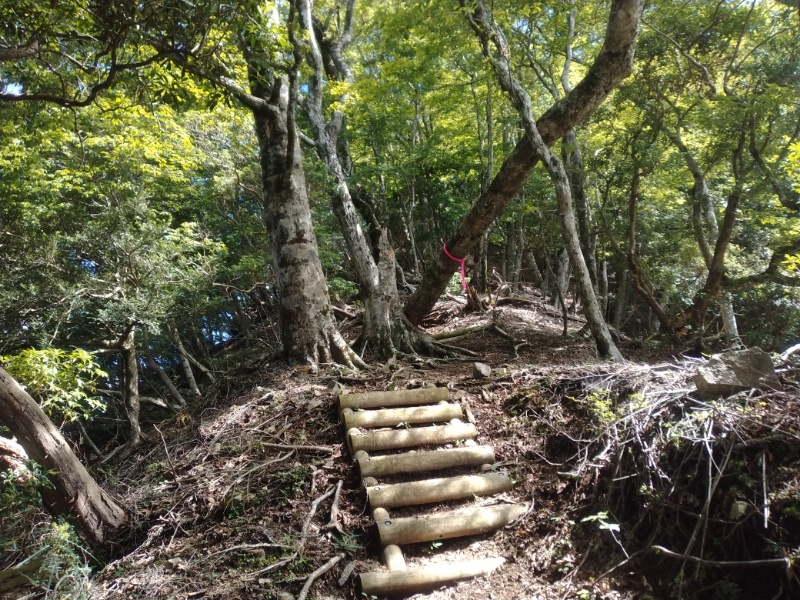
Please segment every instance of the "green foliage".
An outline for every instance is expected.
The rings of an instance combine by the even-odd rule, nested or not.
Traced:
[[[361,536],[357,534],[342,534],[333,538],[333,544],[337,551],[338,552],[343,552],[349,556],[354,556],[364,551],[365,546],[361,539]]]
[[[98,382],[107,376],[91,354],[81,349],[76,349],[70,352],[55,348],[38,350],[29,349],[12,356],[0,356],[0,362],[4,363],[8,372],[19,381],[38,402],[53,421],[63,423],[89,418],[93,412],[104,409],[105,404],[95,393]]]
[[[19,520],[21,514],[40,506],[42,502],[38,491],[42,488],[54,488],[53,484],[39,464],[34,461],[27,461],[24,466],[16,469],[0,472],[0,516],[3,522],[9,524],[8,531],[14,530],[11,524]],[[9,543],[0,536],[0,546]]]
[[[273,475],[272,480],[276,487],[279,494],[287,499],[293,498],[301,493],[308,488],[309,484],[310,469],[306,466],[297,464],[290,469],[278,472]]]
[[[81,600],[91,598],[89,586],[89,581],[91,570],[88,564],[88,555],[81,545],[72,527],[66,521],[61,520],[52,522],[43,534],[39,542],[39,549],[44,551],[42,565],[34,579],[47,590],[45,598],[67,598]]]

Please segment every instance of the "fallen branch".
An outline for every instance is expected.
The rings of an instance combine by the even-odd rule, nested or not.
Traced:
[[[450,331],[445,331],[433,334],[430,336],[435,340],[439,341],[464,336],[469,334],[476,333],[487,330],[492,325],[486,322],[485,324],[462,328]]]
[[[343,485],[343,480],[339,480],[337,483],[332,506],[330,516],[329,522],[320,529],[323,531],[334,529],[341,533],[342,531],[338,524],[338,518],[339,510],[338,505]]]
[[[297,600],[305,600],[308,593],[315,580],[332,568],[343,559],[345,555],[342,553],[333,557],[326,563],[310,574],[307,580],[297,598]]]
[[[323,452],[333,454],[335,449],[331,447],[308,445],[301,445],[283,444],[262,442],[260,445],[264,447],[297,451],[316,452]]]
[[[317,511],[320,504],[335,493],[335,487],[331,486],[327,491],[312,502],[311,509],[305,521],[301,531],[300,541],[297,546],[297,554],[301,553],[306,542],[308,529]]]
[[[670,557],[685,561],[713,567],[750,567],[773,566],[782,566],[787,569],[791,568],[791,562],[788,557],[771,559],[761,559],[742,561],[721,561],[705,559],[699,557],[678,553],[658,545],[654,545],[649,548]]]

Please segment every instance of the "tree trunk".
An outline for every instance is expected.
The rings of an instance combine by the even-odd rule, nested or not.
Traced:
[[[168,330],[170,334],[171,340],[178,352],[184,375],[190,390],[195,397],[199,398],[202,396],[192,370],[190,362],[191,357],[185,348],[176,325],[173,320],[168,323]],[[205,371],[213,384],[214,378],[210,371],[206,370]]]
[[[143,330],[143,346],[145,358],[145,362],[148,368],[155,373],[161,381],[167,388],[174,401],[182,408],[186,406],[185,400],[169,376],[155,360],[150,343],[150,338],[145,327]]]
[[[608,23],[603,47],[581,82],[564,98],[553,106],[537,121],[536,126],[546,144],[552,144],[570,129],[588,118],[618,84],[632,72],[633,58],[644,0],[613,0],[609,14]],[[505,161],[489,187],[473,205],[446,244],[453,256],[466,256],[495,219],[502,212],[525,181],[540,158],[527,137],[523,137]],[[411,321],[417,323],[429,312],[446,287],[455,268],[453,263],[442,252],[417,290],[406,303],[405,311]]]
[[[313,228],[299,141],[294,118],[295,82],[290,85],[289,78],[284,76],[274,80],[270,93],[269,103],[272,109],[260,110],[253,108],[259,151],[265,200],[265,213],[276,280],[276,288],[279,299],[279,327],[285,356],[305,361],[316,371],[320,364],[338,362],[352,368],[363,363],[349,347],[336,328]]]
[[[570,272],[570,266],[569,254],[565,245],[557,256],[557,268],[552,275],[555,287],[551,302],[554,307],[558,307],[562,295],[566,298],[569,286]]]
[[[638,207],[639,189],[642,173],[637,167],[634,171],[629,189],[628,210],[629,215],[626,258],[630,272],[630,280],[634,289],[645,301],[659,322],[663,331],[671,335],[676,330],[676,324],[666,313],[661,304],[655,296],[640,264],[636,249],[637,247],[636,234]]]
[[[530,249],[526,249],[523,255],[523,263],[527,271],[529,271],[534,284],[539,287],[542,293],[542,297],[544,298],[546,293],[546,285],[541,272],[537,264],[533,253]]]
[[[334,213],[337,218],[356,273],[365,310],[363,331],[359,344],[382,358],[388,358],[399,352],[446,353],[425,334],[416,328],[403,314],[397,291],[395,271],[395,254],[388,241],[388,235],[385,229],[380,233],[377,263],[374,258],[355,207],[341,162],[337,142],[346,146],[346,140],[338,140],[344,121],[344,114],[335,110],[330,122],[326,123],[322,103],[323,65],[333,65],[328,71],[348,82],[353,81],[349,65],[344,61],[342,53],[351,36],[353,0],[348,0],[343,30],[338,38],[325,45],[329,61],[324,60],[320,44],[312,24],[311,6],[308,0],[296,0],[301,22],[306,31],[309,48],[308,58],[313,70],[309,83],[306,105],[314,136],[317,153],[334,179],[336,188],[332,201]],[[413,136],[417,136],[415,119]]]
[[[481,42],[484,54],[493,67],[501,87],[506,93],[519,114],[527,137],[546,168],[556,191],[564,241],[575,274],[578,291],[583,302],[583,310],[596,343],[599,355],[620,362],[624,359],[614,343],[600,309],[587,266],[581,251],[568,176],[561,161],[551,152],[539,132],[533,116],[530,96],[512,74],[509,49],[505,37],[483,4],[482,0],[477,0],[467,12],[470,24]],[[467,0],[462,0],[463,6]]]
[[[40,492],[46,506],[55,515],[67,515],[74,524],[77,532],[99,558],[108,558],[111,553],[111,542],[128,522],[125,510],[114,501],[112,497],[101,489],[79,461],[59,431],[50,421],[40,407],[7,372],[0,367],[0,413],[3,423],[9,428],[29,457],[41,465],[54,487],[41,487]]]
[[[119,348],[122,355],[124,388],[124,404],[129,423],[129,442],[131,446],[137,446],[141,440],[141,428],[139,419],[140,411],[139,384],[138,362],[136,349],[135,328],[131,326],[121,341]]]
[[[709,304],[719,291],[724,273],[724,258],[733,232],[738,204],[741,196],[741,190],[739,181],[744,142],[744,133],[740,135],[739,144],[733,155],[733,171],[736,182],[733,190],[729,195],[722,230],[720,230],[709,191],[705,174],[699,164],[684,143],[678,130],[674,133],[666,133],[680,151],[693,178],[694,184],[692,192],[692,228],[708,271],[707,279],[701,291],[696,294],[692,306],[686,310],[684,314],[697,336],[702,337],[703,322]],[[723,295],[719,302],[727,339],[731,346],[738,347],[741,343],[734,313],[729,295]],[[710,239],[714,241],[715,246],[712,254]],[[708,238],[703,226],[708,229]]]
[[[584,167],[578,141],[573,128],[564,135],[563,142],[564,166],[567,171],[577,219],[579,238],[582,253],[589,269],[590,278],[596,290],[598,281],[597,266],[591,224],[591,215],[585,187]]]

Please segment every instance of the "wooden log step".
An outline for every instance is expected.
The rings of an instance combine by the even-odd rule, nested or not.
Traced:
[[[455,500],[477,496],[487,496],[511,490],[512,480],[506,475],[498,473],[432,479],[388,485],[379,485],[367,487],[367,495],[372,509],[381,507],[386,508],[417,505]]]
[[[342,418],[346,430],[356,427],[393,427],[402,423],[417,424],[424,423],[447,422],[462,416],[462,410],[459,404],[440,403],[435,405],[373,410],[363,410],[355,411],[346,407],[342,412]]]
[[[474,439],[478,434],[476,427],[471,424],[466,424],[455,418],[448,425],[416,428],[373,431],[362,431],[356,428],[348,430],[346,436],[348,446],[353,457],[357,451],[363,450],[367,452],[436,444],[443,444],[459,440]]]
[[[360,592],[368,596],[381,596],[397,594],[404,594],[420,591],[445,584],[482,575],[487,574],[503,565],[506,559],[498,557],[454,562],[429,564],[423,567],[408,568],[404,570],[364,573],[359,575]]]
[[[383,477],[388,475],[422,473],[461,467],[479,467],[485,464],[491,464],[495,462],[494,450],[489,446],[473,446],[429,451],[411,452],[394,455],[370,456],[366,451],[359,451],[355,454],[358,464],[361,477]]]
[[[346,408],[356,409],[382,408],[402,406],[433,404],[448,400],[449,392],[446,388],[419,388],[419,389],[377,392],[372,392],[338,395],[340,412]]]
[[[378,508],[373,511],[373,517],[376,521],[381,545],[397,544],[398,545],[425,542],[484,533],[503,527],[524,514],[528,507],[523,504],[511,504],[451,511],[430,515],[391,519],[388,512],[382,508]]]

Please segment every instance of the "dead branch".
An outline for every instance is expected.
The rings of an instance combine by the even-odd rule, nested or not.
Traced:
[[[492,326],[489,322],[484,324],[467,327],[449,331],[445,331],[433,334],[431,337],[435,340],[440,341],[463,336],[487,330]]]
[[[301,452],[320,452],[333,454],[336,449],[332,447],[309,445],[301,445],[285,444],[261,442],[260,445],[268,448],[283,449]]]
[[[328,571],[341,561],[345,557],[344,553],[340,553],[310,574],[307,580],[297,598],[297,600],[305,600],[308,593],[315,580]]]
[[[335,493],[335,487],[331,486],[325,493],[315,499],[312,503],[311,508],[302,528],[301,533],[300,540],[297,546],[297,554],[301,553],[304,547],[308,534],[308,529],[321,503],[330,497]]]
[[[751,567],[774,566],[782,566],[787,570],[791,568],[791,562],[788,557],[771,559],[761,559],[742,561],[721,561],[704,559],[699,557],[678,553],[658,545],[653,545],[649,548],[668,557],[679,559],[685,561],[713,567]]]
[[[338,524],[339,506],[338,506],[343,485],[343,480],[339,480],[337,483],[330,515],[330,521],[320,529],[323,531],[334,529],[341,533],[342,531]]]

